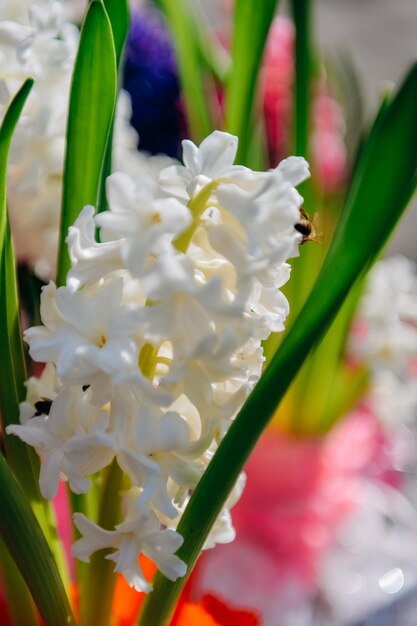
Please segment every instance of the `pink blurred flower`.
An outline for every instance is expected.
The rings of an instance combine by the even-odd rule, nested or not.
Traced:
[[[71,555],[71,547],[74,540],[72,528],[70,504],[68,500],[68,492],[66,484],[60,480],[57,494],[53,501],[53,505],[55,513],[58,533],[62,543],[70,575],[71,580],[75,580],[75,566],[73,557]]]
[[[337,101],[331,97],[325,82],[323,80],[313,101],[312,114],[312,130],[310,140],[310,147],[314,174],[317,184],[326,192],[332,192],[340,189],[345,181],[347,165],[347,154],[344,142],[345,123],[341,107]]]
[[[294,40],[295,36],[294,27],[291,21],[284,17],[279,16],[274,19],[271,27],[266,47],[261,78],[261,87],[270,160],[273,167],[281,160],[288,150],[290,139],[292,112],[292,92],[294,77]]]
[[[200,592],[213,592],[229,601],[244,597],[248,605],[260,609],[267,624],[267,613],[273,614],[281,601],[287,602],[292,587],[296,587],[299,600],[315,591],[320,563],[333,542],[338,528],[358,511],[368,479],[377,479],[392,483],[394,473],[387,450],[387,438],[381,427],[366,409],[359,409],[343,421],[325,438],[296,438],[282,435],[271,430],[262,438],[246,466],[247,484],[241,499],[234,509],[233,516],[237,537],[234,543],[217,547],[203,556],[200,564],[198,585]]]
[[[273,21],[268,38],[263,65],[260,90],[263,103],[270,162],[273,167],[288,153],[290,147],[292,120],[294,72],[295,71],[294,54],[295,31],[292,22],[286,17],[278,16]],[[321,189],[326,192],[333,192],[339,189],[345,181],[347,164],[347,155],[344,141],[345,125],[342,108],[330,95],[327,83],[323,78],[312,103],[310,147],[313,172],[313,178]]]

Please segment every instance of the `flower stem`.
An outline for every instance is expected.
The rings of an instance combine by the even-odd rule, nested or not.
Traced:
[[[92,555],[86,577],[82,582],[82,600],[80,626],[109,626],[111,618],[111,610],[116,579],[114,571],[114,563],[104,558],[108,552],[102,550]],[[112,529],[120,520],[120,507],[121,503],[119,493],[122,486],[123,474],[115,460],[106,470],[103,482],[103,487],[98,519],[98,524],[105,529]]]
[[[294,126],[295,135],[294,140],[294,154],[307,157],[308,153],[309,120],[310,114],[310,90],[311,68],[311,4],[310,0],[292,0],[291,5],[296,32],[295,47],[295,102],[294,117],[295,121]]]
[[[185,254],[197,228],[199,224],[201,216],[206,209],[210,197],[212,193],[219,185],[222,181],[219,179],[214,179],[200,190],[198,194],[189,201],[188,205],[192,215],[192,221],[189,227],[182,233],[177,238],[174,242],[174,244],[177,250]]]

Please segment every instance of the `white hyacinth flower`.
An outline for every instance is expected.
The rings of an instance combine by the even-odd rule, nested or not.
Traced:
[[[115,527],[114,531],[104,530],[80,513],[74,513],[74,522],[77,528],[83,536],[72,546],[72,554],[84,562],[88,562],[92,553],[103,548],[114,548],[115,552],[104,557],[117,563],[114,571],[122,573],[129,584],[139,591],[149,592],[152,588],[145,578],[138,562],[138,554],[142,553],[152,560],[166,577],[174,581],[185,574],[187,566],[174,554],[183,543],[183,538],[173,530],[167,529],[161,530],[158,518],[150,511],[145,512],[137,510],[134,506],[135,489],[125,495],[126,512],[124,521]]]
[[[258,173],[234,164],[238,138],[216,130],[197,147],[190,141],[184,142],[184,165],[150,168],[146,174],[115,173],[107,179],[108,211],[95,216],[93,207],[84,207],[68,234],[71,263],[66,286],[57,289],[52,282],[43,289],[41,301],[42,325],[25,332],[32,359],[49,362],[50,415],[34,415],[34,407],[44,408],[41,392],[32,381],[29,386],[27,402],[22,404],[22,424],[7,430],[35,447],[41,456],[41,489],[49,497],[55,493],[59,476],[67,480],[71,489],[78,492],[89,489],[89,476],[115,460],[125,477],[128,490],[124,497],[124,519],[112,530],[104,530],[79,513],[73,519],[82,536],[73,547],[74,555],[86,561],[96,549],[114,548],[111,558],[130,584],[139,590],[150,590],[137,563],[140,552],[147,555],[172,580],[185,573],[185,565],[173,554],[183,541],[175,531],[185,507],[225,433],[261,375],[264,360],[261,340],[282,329],[290,306],[279,288],[289,279],[288,258],[296,253],[300,237],[295,228],[302,199],[293,186],[304,180],[308,170],[304,159],[289,158],[275,170]],[[234,539],[230,510],[243,489],[244,477],[240,478],[205,546]],[[99,227],[101,242],[95,239]]]
[[[163,252],[167,253],[174,238],[188,226],[191,220],[191,215],[186,206],[174,198],[159,198],[157,183],[148,177],[143,177],[138,180],[134,180],[126,174],[118,172],[107,178],[107,197],[111,210],[100,214],[96,219],[97,225],[101,227],[106,239],[123,239],[121,255],[127,269],[131,272],[132,276],[141,277],[144,272],[146,259],[151,255],[157,256]]]
[[[7,432],[18,436],[28,444],[36,448],[41,457],[41,466],[39,482],[42,495],[48,499],[54,499],[58,490],[58,481],[61,476],[68,480],[71,489],[76,493],[84,493],[91,487],[91,482],[87,477],[107,466],[112,460],[114,456],[113,443],[108,433],[109,417],[105,411],[99,410],[91,404],[89,391],[84,392],[81,388],[73,387],[60,393],[51,404],[47,414],[35,415],[21,425],[12,425],[8,427]]]
[[[32,358],[41,362],[52,361],[56,366],[58,375],[62,381],[74,384],[99,386],[108,384],[107,378],[137,366],[138,348],[132,336],[136,330],[134,313],[122,304],[122,279],[114,278],[113,280],[93,293],[82,291],[72,292],[65,287],[56,289],[52,283],[43,289],[42,303],[47,302],[53,307],[54,319],[48,315],[45,326],[28,329],[25,333],[25,339],[29,345]]]

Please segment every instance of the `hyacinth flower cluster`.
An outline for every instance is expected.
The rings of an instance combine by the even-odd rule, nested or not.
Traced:
[[[142,591],[150,591],[137,560],[141,553],[152,559],[165,576],[173,580],[185,574],[186,566],[175,554],[183,539],[175,530],[188,500],[233,419],[261,375],[263,356],[261,343],[272,332],[282,331],[289,304],[279,288],[289,279],[288,258],[297,254],[300,236],[296,229],[302,198],[294,187],[308,177],[308,166],[304,158],[290,157],[268,172],[256,172],[234,164],[238,138],[216,130],[197,147],[189,140],[183,142],[183,165],[179,163],[136,179],[118,171],[106,179],[109,211],[96,215],[92,206],[84,207],[67,237],[71,264],[66,286],[57,288],[52,281],[43,288],[41,299],[42,326],[27,329],[25,337],[32,360],[48,363],[41,377],[28,380],[26,401],[21,406],[21,424],[6,429],[37,449],[41,459],[39,483],[43,496],[51,500],[57,494],[59,478],[64,478],[74,493],[87,493],[96,473],[115,461],[126,476],[126,488],[122,497],[124,518],[112,531],[102,528],[80,513],[74,513],[74,522],[82,536],[73,546],[73,555],[86,562],[97,549],[112,548],[110,558],[132,587]],[[232,541],[234,534],[229,510],[239,497],[245,480],[241,475],[205,546]],[[94,236],[100,228],[100,243]]]

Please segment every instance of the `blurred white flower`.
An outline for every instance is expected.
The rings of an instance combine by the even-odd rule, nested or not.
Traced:
[[[364,294],[361,299],[357,315],[350,338],[350,352],[370,369],[371,377],[369,400],[374,413],[386,424],[402,422],[409,424],[417,421],[417,269],[414,262],[401,256],[396,256],[379,261],[369,274]]]
[[[8,200],[16,254],[19,262],[27,264],[40,278],[47,280],[54,277],[56,264],[67,119],[71,78],[79,39],[79,32],[76,26],[68,22],[70,3],[53,0],[38,0],[34,3],[23,0],[4,0],[0,4],[0,65],[0,120],[12,96],[28,76],[33,76],[35,82],[13,138],[7,184]],[[116,112],[113,157],[113,166],[136,175],[167,165],[166,159],[151,161],[159,166],[147,166],[147,159],[137,153],[138,136],[130,124],[130,102],[127,94],[121,91]]]

